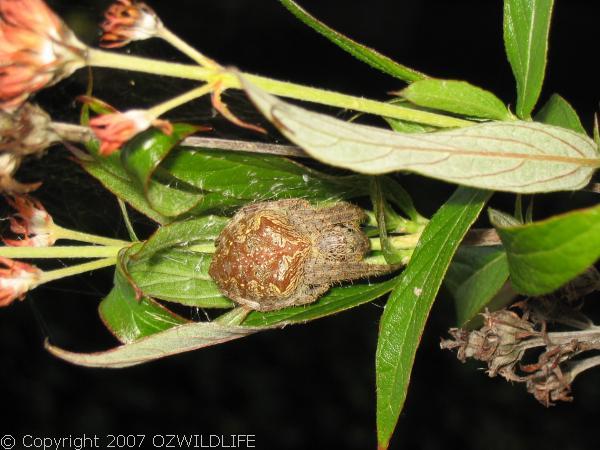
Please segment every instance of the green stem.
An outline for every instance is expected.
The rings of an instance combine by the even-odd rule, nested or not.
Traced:
[[[123,247],[123,245],[117,246],[73,246],[31,247],[0,247],[0,256],[13,259],[43,259],[66,258],[84,259],[91,258],[102,258],[115,257]]]
[[[195,99],[203,96],[209,93],[213,90],[213,83],[208,83],[193,89],[183,94],[164,102],[149,109],[148,110],[149,115],[155,118],[157,118],[170,110],[178,107]]]
[[[389,265],[384,256],[382,255],[378,255],[365,258],[363,261],[368,264],[385,265]],[[405,253],[400,264],[407,265],[411,257],[414,250],[403,250],[399,252]]]
[[[194,245],[189,247],[189,250],[200,253],[214,253],[216,249],[214,243],[209,243],[211,244],[200,244]]]
[[[274,95],[300,100],[387,117],[439,127],[462,127],[472,125],[473,122],[429,112],[416,110],[382,102],[301,85],[243,73],[246,79],[260,88]],[[226,73],[194,65],[168,62],[93,49],[89,49],[87,61],[90,66],[111,68],[142,72],[158,75],[210,82],[222,79],[223,87],[241,89],[240,82],[237,75],[233,73]]]
[[[58,239],[65,239],[102,245],[107,246],[118,246],[122,247],[131,243],[130,242],[109,238],[72,230],[54,224],[52,228],[52,234]]]
[[[216,62],[201,53],[167,28],[163,26],[157,30],[157,37],[161,38],[202,66],[215,69],[220,67]]]
[[[118,204],[122,214],[125,224],[127,230],[131,240],[134,241],[139,241],[139,238],[138,238],[132,223],[129,216],[125,202],[121,199],[117,197]]]
[[[45,272],[44,271],[36,285],[36,286],[53,281],[98,269],[115,265],[117,258],[115,257],[101,259],[86,263],[55,270]]]

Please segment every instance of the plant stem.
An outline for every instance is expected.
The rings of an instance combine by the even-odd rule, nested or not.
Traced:
[[[330,91],[243,73],[243,77],[260,88],[274,95],[300,100],[387,117],[439,127],[462,127],[472,125],[472,122],[439,114],[411,109],[391,104]],[[89,49],[87,61],[90,66],[103,67],[141,72],[158,75],[210,82],[221,80],[224,88],[242,88],[237,74],[208,69],[200,66],[169,62],[127,55],[95,49]]]
[[[572,368],[570,372],[571,378],[573,379],[580,374],[585,371],[595,367],[600,366],[600,356],[595,356],[582,360],[573,362]]]
[[[90,243],[108,246],[117,246],[122,247],[131,243],[130,242],[117,239],[109,238],[72,230],[54,224],[52,228],[52,234],[58,239],[65,239]]]
[[[183,94],[164,102],[149,109],[148,112],[152,117],[156,118],[169,111],[202,96],[206,95],[212,91],[214,83],[208,83],[193,89]]]
[[[71,258],[81,259],[90,258],[100,258],[115,257],[123,247],[123,245],[117,246],[62,246],[42,247],[0,247],[0,256],[15,259],[25,258],[26,259],[40,259]]]
[[[199,244],[191,246],[188,249],[195,252],[202,253],[214,253],[216,250],[214,243],[209,243],[207,244]]]
[[[417,244],[420,237],[421,233],[416,233],[407,235],[393,236],[389,237],[388,241],[394,249],[398,250],[413,249],[415,248]],[[380,237],[370,238],[371,248],[372,251],[378,251],[382,250]]]
[[[368,264],[381,265],[386,265],[388,264],[383,255],[380,255],[376,256],[372,256],[366,258],[362,261]]]
[[[136,233],[127,211],[127,207],[124,201],[117,197],[118,204],[121,211],[124,222],[129,235],[132,241],[140,241]]]
[[[106,258],[86,263],[60,269],[44,272],[36,285],[38,286],[45,283],[67,277],[76,275],[98,269],[115,265],[116,263],[116,256],[114,257]]]
[[[163,24],[157,31],[157,37],[161,38],[180,51],[202,66],[207,68],[211,68],[215,69],[220,67],[216,62],[201,53],[167,28]]]

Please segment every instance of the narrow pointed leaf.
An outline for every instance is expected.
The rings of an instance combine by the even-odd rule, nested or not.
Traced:
[[[510,120],[512,116],[502,101],[490,92],[463,81],[432,79],[416,81],[399,93],[402,97],[419,106],[441,110],[467,116],[500,120]]]
[[[356,42],[351,39],[332,29],[311,15],[292,0],[280,0],[283,6],[286,8],[300,20],[341,48],[368,65],[392,76],[408,82],[412,82],[418,80],[426,78],[426,75],[400,64],[372,49]]]
[[[367,174],[379,174],[405,170],[467,186],[520,193],[530,193],[580,189],[588,183],[593,173],[600,165],[600,158],[596,151],[596,145],[591,139],[564,128],[524,121],[491,122],[453,130],[422,134],[404,134],[359,124],[349,123],[286,103],[272,96],[242,80],[245,89],[259,110],[287,137],[316,159],[329,164]]]
[[[583,272],[600,258],[600,205],[596,207],[574,211],[545,220],[518,226],[504,226],[499,224],[491,210],[489,219],[494,223],[506,250],[512,284],[518,292],[532,296],[547,294],[559,288]]]
[[[452,196],[437,212],[426,227],[408,266],[400,276],[386,306],[381,320],[376,359],[377,403],[377,424],[379,448],[383,449],[387,448],[405,400],[416,351],[424,329],[427,318],[452,258],[460,242],[483,208],[491,193],[467,188],[458,188]]]
[[[112,368],[120,368],[132,366],[167,357],[173,355],[219,344],[242,338],[265,329],[265,328],[230,326],[223,325],[213,322],[202,322],[181,325],[140,339],[135,342],[117,347],[111,350],[91,353],[75,353],[63,349],[46,342],[45,347],[50,353],[59,358],[74,364],[89,367]]]
[[[131,343],[141,338],[189,322],[148,297],[137,300],[135,291],[117,269],[115,273],[114,286],[108,296],[103,299],[98,308],[101,319],[114,336],[123,343]]]
[[[554,0],[504,0],[504,39],[507,55],[517,83],[517,115],[523,119],[529,118],[538,99],[541,91],[545,74],[549,32]]]
[[[505,251],[500,246],[492,247],[470,247],[466,246],[458,249],[446,276],[444,283],[454,298],[456,309],[458,326],[462,326],[472,319],[481,312],[503,287],[509,276],[508,265]]]
[[[535,120],[541,122],[552,125],[563,127],[585,135],[586,132],[577,113],[574,109],[564,98],[557,94],[553,94],[549,100],[535,116]]]

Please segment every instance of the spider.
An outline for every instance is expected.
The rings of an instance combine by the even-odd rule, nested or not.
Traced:
[[[216,242],[217,248],[208,272],[224,294],[237,303],[257,311],[270,311],[292,306],[313,303],[335,283],[389,273],[395,266],[369,264],[361,261],[370,248],[369,240],[359,227],[361,221],[365,218],[365,213],[359,208],[343,201],[330,206],[320,208],[312,207],[308,201],[300,199],[287,199],[249,205],[240,209],[220,234]]]

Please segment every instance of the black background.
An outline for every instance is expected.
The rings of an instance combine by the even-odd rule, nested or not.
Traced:
[[[0,430],[14,434],[62,435],[128,433],[254,434],[260,449],[340,448],[357,449],[375,448],[374,353],[382,301],[304,326],[296,326],[125,370],[96,370],[70,366],[48,355],[42,348],[43,338],[73,350],[99,350],[116,344],[102,327],[96,313],[97,302],[110,288],[111,272],[107,270],[36,290],[23,302],[0,311],[0,382],[4,415]],[[476,364],[461,365],[451,353],[439,351],[439,340],[454,320],[451,300],[442,294],[436,304],[416,359],[409,395],[391,448],[448,449],[594,448],[600,396],[597,372],[591,371],[575,383],[575,402],[545,409],[526,394],[523,387],[487,378]],[[500,1],[304,0],[301,4],[331,26],[409,66],[438,77],[464,79],[492,91],[514,105],[514,81],[502,45],[502,5]],[[383,99],[386,92],[403,87],[401,83],[362,64],[299,23],[275,0],[154,0],[151,4],[167,24],[185,39],[220,62],[278,78]],[[541,101],[558,91],[578,110],[588,130],[598,103],[597,40],[598,2],[594,1],[557,0],[551,39],[547,80]],[[126,237],[114,200],[56,149],[47,158],[24,167],[24,176],[46,180],[40,195],[58,223],[106,235]],[[101,70],[96,72],[96,93],[119,108],[140,107],[183,91],[185,83]],[[89,44],[97,39],[96,25],[109,1],[50,2]],[[86,73],[80,73],[37,98],[57,118],[74,120],[76,109],[71,99],[83,90]],[[408,176],[406,182],[422,210],[431,214],[452,187]],[[584,195],[540,196],[536,213],[540,216],[592,200]],[[160,42],[133,44],[132,52],[171,59],[180,57]],[[179,117],[210,115],[207,104],[178,111]],[[216,135],[228,135],[229,127],[216,120]],[[510,195],[495,200],[510,205]],[[137,218],[142,229],[149,226]]]

